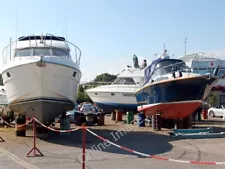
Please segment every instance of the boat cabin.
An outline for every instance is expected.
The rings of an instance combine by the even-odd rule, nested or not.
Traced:
[[[17,42],[15,49],[15,53],[14,57],[18,57],[35,56],[59,56],[70,57],[70,49],[68,45],[63,37],[59,37],[47,35],[45,36],[34,36],[20,37]]]
[[[122,72],[120,75],[118,75],[114,82],[111,84],[116,85],[143,85],[144,81],[144,70],[137,68],[133,68],[129,66],[127,66]]]
[[[174,73],[178,71],[179,72],[191,72],[191,69],[187,67],[185,63],[181,60],[177,59],[162,59],[160,58],[156,60],[152,62],[152,63],[145,71],[145,83],[148,83],[151,79],[151,82],[159,81],[161,80],[165,80],[169,78],[168,76],[170,76]]]

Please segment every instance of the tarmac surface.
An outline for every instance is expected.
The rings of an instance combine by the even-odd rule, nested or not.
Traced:
[[[180,140],[168,135],[168,130],[164,129],[158,132],[152,131],[150,127],[139,128],[135,125],[131,125],[113,122],[107,117],[105,126],[92,126],[91,130],[95,133],[117,144],[140,152],[158,156],[182,160],[207,161],[216,161],[221,162],[225,161],[225,138],[209,139],[184,139]],[[63,169],[82,168],[82,131],[80,130],[67,134],[56,133],[51,131],[43,134],[39,134],[37,140],[37,147],[44,155],[44,157],[26,157],[27,154],[33,146],[32,130],[27,130],[27,137],[16,137],[15,132],[13,128],[6,128],[0,127],[0,135],[6,142],[0,142],[0,169],[51,169]],[[97,138],[89,133],[87,133],[86,156],[86,169],[169,169],[210,169],[214,168],[219,169],[224,169],[225,165],[210,165],[188,164],[160,160],[147,158],[128,152],[112,145],[107,145]],[[221,122],[214,128],[223,131],[225,127],[225,123]],[[213,123],[205,123],[206,126],[215,126]],[[71,125],[73,128],[77,126]]]

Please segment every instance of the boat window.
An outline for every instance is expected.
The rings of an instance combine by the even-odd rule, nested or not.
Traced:
[[[156,76],[164,74],[169,73],[180,70],[187,72],[189,72],[190,71],[183,61],[175,60],[164,60],[166,61],[162,61],[157,64],[155,69],[154,71],[154,75]]]
[[[219,71],[219,78],[221,79],[225,79],[225,69],[223,68],[222,67]]]
[[[34,49],[33,54],[35,56],[43,56],[41,55],[46,56],[51,56],[50,52],[50,48],[34,48],[33,51]]]
[[[27,56],[31,56],[31,52],[30,48],[28,49],[19,49],[15,51],[15,57]]]
[[[62,49],[52,48],[52,52],[53,56],[69,56],[69,52],[66,50]]]
[[[123,77],[116,79],[114,83],[112,84],[135,84],[135,80],[134,82],[133,78],[121,78]]]
[[[208,73],[213,74],[215,68],[194,68],[193,71],[194,73],[198,73],[203,75],[204,74]],[[218,76],[220,79],[224,79],[225,78],[224,74],[225,76],[225,69],[224,68],[220,68]]]

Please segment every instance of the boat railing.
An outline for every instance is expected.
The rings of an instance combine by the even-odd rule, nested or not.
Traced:
[[[24,48],[28,49],[32,50],[32,49],[37,47],[41,47],[42,46],[38,46],[38,41],[41,41],[44,45],[44,47],[49,47],[51,51],[53,49],[51,48],[57,48],[57,46],[54,46],[52,42],[55,40],[53,39],[57,39],[65,43],[65,47],[67,47],[69,51],[70,56],[69,57],[74,60],[76,64],[80,65],[81,53],[81,51],[79,47],[72,43],[61,37],[58,37],[48,33],[45,36],[41,35],[41,39],[37,39],[36,37],[38,36],[32,35],[34,34],[25,37],[21,37],[21,38],[14,41],[11,41],[11,38],[10,40],[10,44],[9,44],[3,49],[2,54],[3,64],[5,64],[9,61],[13,60],[15,57],[15,51],[17,48],[18,42],[24,39],[28,39],[26,40],[29,41],[29,45],[25,47]],[[47,40],[51,42],[49,44],[45,44],[45,43]],[[51,37],[48,39],[46,39],[46,37]],[[66,57],[64,56],[60,56],[64,58]],[[50,52],[52,57],[52,52]],[[34,40],[35,46],[33,43]],[[22,48],[20,48],[20,49],[24,49]],[[58,57],[60,57],[59,55]]]

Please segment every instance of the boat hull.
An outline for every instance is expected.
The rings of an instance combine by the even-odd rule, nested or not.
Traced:
[[[106,113],[110,113],[114,111],[115,110],[122,110],[128,112],[128,111],[132,111],[136,112],[137,110],[137,104],[124,104],[105,102],[95,102],[96,106],[101,109]]]
[[[44,123],[50,122],[54,120],[54,117],[58,116],[60,113],[68,111],[73,109],[74,107],[74,102],[73,102],[69,100],[61,100],[53,98],[34,98],[30,99],[24,100],[17,102],[11,103],[9,107],[9,108],[15,112],[20,112],[20,114],[23,114],[29,117],[34,117],[38,119],[40,121]]]
[[[136,97],[138,104],[138,111],[142,111],[153,115],[157,113],[161,113],[163,117],[173,119],[184,118],[192,113],[201,105],[202,101],[206,99],[213,85],[217,82],[218,78],[214,77],[208,78],[204,76],[196,76],[194,77],[180,78],[154,83],[143,88],[136,93]]]
[[[6,93],[9,104],[10,109],[15,112],[25,115],[29,117],[35,117],[42,122],[45,123],[53,120],[55,116],[56,116],[66,111],[74,109],[74,104],[76,100],[80,78],[81,74],[79,70],[72,67],[66,66],[62,64],[57,64],[53,62],[45,62],[43,67],[37,65],[37,62],[33,61],[30,63],[22,64],[5,69],[2,74],[3,78],[4,85],[6,89]],[[76,74],[74,77],[74,72]]]
[[[114,110],[133,111],[137,111],[137,101],[135,96],[135,92],[136,92],[138,88],[136,87],[128,87],[108,85],[109,86],[103,86],[87,90],[86,92],[91,99],[96,105],[97,107],[101,109],[106,113],[110,113],[114,111]]]
[[[192,101],[177,102],[163,103],[153,104],[138,106],[138,111],[143,112],[141,111],[145,112],[146,115],[155,115],[158,113],[162,114],[161,115],[162,118],[169,119],[175,119],[184,118],[188,116],[196,110],[202,105],[202,101],[200,100],[196,100]],[[161,113],[159,112],[163,112]]]

